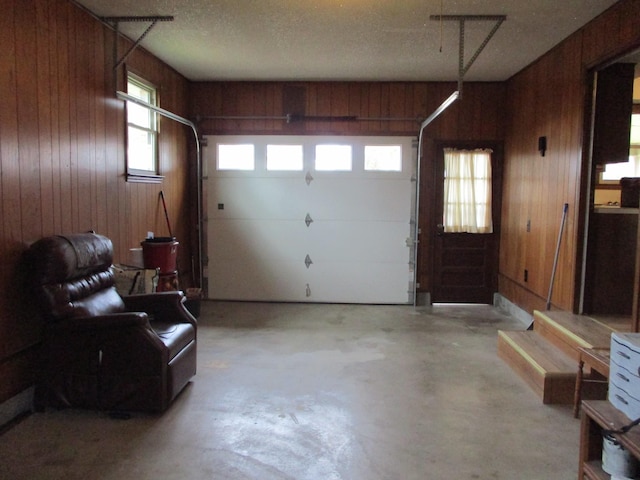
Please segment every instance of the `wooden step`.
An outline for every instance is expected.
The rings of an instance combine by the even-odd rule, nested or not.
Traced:
[[[534,317],[533,330],[539,334],[578,363],[579,359],[578,347],[591,348],[609,348],[613,329],[595,319],[582,315],[578,315],[561,311],[534,311]]]
[[[589,317],[561,311],[534,311],[533,331],[499,332],[498,347],[498,355],[518,373],[542,399],[544,404],[553,403],[568,404],[573,403],[575,383],[580,355],[579,348],[610,348],[611,335],[621,324],[611,325]],[[605,398],[607,384],[588,382],[582,385],[582,398]],[[591,376],[587,366],[585,370],[585,380]]]
[[[578,365],[576,361],[549,342],[537,331],[498,331],[498,354],[539,396],[545,404],[572,404],[574,399],[575,383]]]

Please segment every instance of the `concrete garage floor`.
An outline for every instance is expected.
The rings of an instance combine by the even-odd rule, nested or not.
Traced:
[[[128,420],[110,418],[107,414],[87,411],[49,411],[32,414],[0,435],[0,479],[177,479],[418,480],[465,479],[560,480],[577,478],[579,426],[568,406],[544,406],[534,393],[496,355],[497,329],[524,329],[521,323],[489,306],[436,306],[419,309],[407,306],[221,303],[203,302],[199,326],[199,373],[163,416],[135,414]]]

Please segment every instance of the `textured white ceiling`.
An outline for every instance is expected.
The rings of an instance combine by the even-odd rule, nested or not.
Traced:
[[[76,0],[97,16],[134,16],[167,15],[176,17],[173,22],[159,22],[141,42],[144,47],[191,80],[287,80],[445,81],[458,79],[459,45],[459,23],[454,21],[440,22],[429,19],[431,15],[505,15],[507,18],[465,75],[465,81],[501,81],[510,77],[613,4],[616,0],[111,0]],[[465,64],[469,61],[496,23],[491,21],[466,21],[464,30]],[[144,32],[149,23],[124,22],[119,25],[120,31],[135,40]]]

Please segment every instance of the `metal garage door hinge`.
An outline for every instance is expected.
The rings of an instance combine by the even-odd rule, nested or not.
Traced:
[[[308,212],[305,218],[305,223],[308,228],[313,221],[313,220],[310,215]]]
[[[313,265],[313,263],[309,255],[307,253],[305,260],[305,264],[308,269],[312,263]]]

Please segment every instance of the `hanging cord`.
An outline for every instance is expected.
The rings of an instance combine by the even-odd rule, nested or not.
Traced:
[[[640,424],[640,418],[638,418],[630,423],[618,429],[613,430],[605,429],[602,430],[603,435],[621,434],[625,434],[631,430],[631,429]]]
[[[440,41],[439,52],[442,53],[443,45],[443,1],[445,0],[441,0],[440,25]]]

